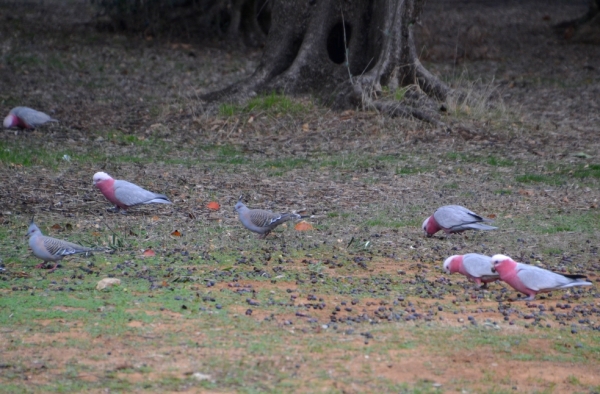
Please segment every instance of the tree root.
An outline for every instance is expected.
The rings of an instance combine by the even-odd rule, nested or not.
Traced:
[[[374,0],[362,2],[340,2],[336,0],[322,0],[317,2],[300,2],[282,1],[272,6],[272,25],[261,61],[252,76],[220,91],[209,93],[201,98],[207,101],[223,101],[239,103],[260,94],[270,93],[274,91],[287,94],[314,94],[333,108],[342,110],[353,107],[372,108],[389,115],[414,118],[438,125],[442,125],[438,115],[439,104],[435,104],[434,100],[444,101],[452,91],[419,62],[414,44],[412,28],[420,13],[423,0]],[[407,94],[403,102],[381,99],[383,86],[387,86],[392,93],[400,87],[415,86]],[[363,17],[370,12],[374,14],[369,18]]]

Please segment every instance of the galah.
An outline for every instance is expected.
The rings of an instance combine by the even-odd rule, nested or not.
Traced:
[[[49,272],[53,271],[57,268],[58,264],[57,262],[61,260],[66,256],[74,254],[86,253],[94,251],[101,251],[105,249],[97,249],[81,246],[77,244],[43,235],[41,231],[32,220],[28,229],[27,235],[29,238],[29,245],[34,255],[44,262],[36,266],[36,268],[42,268],[46,262],[56,262],[54,266]]]
[[[429,217],[423,222],[422,227],[428,238],[440,230],[444,230],[445,234],[461,232],[467,230],[494,230],[498,228],[487,225],[481,222],[493,222],[493,220],[486,218],[480,216],[466,208],[458,205],[449,205],[438,208],[433,215]]]
[[[549,292],[555,290],[568,288],[576,286],[592,286],[591,282],[586,281],[587,278],[583,275],[568,275],[556,273],[551,271],[534,266],[516,262],[509,257],[501,254],[497,254],[492,257],[493,271],[498,273],[501,280],[507,283],[516,290],[529,296],[525,300],[534,300],[537,293],[542,292]]]
[[[48,122],[58,122],[58,120],[52,118],[48,115],[42,112],[26,107],[14,107],[9,113],[4,120],[4,128],[14,128],[16,127],[24,129],[32,129],[38,126],[40,126]]]
[[[114,179],[104,172],[96,172],[93,177],[93,183],[111,203],[116,204],[112,211],[117,212],[121,209],[126,210],[131,207],[142,204],[173,204],[165,195],[154,193],[127,181]]]
[[[301,215],[294,213],[274,213],[270,211],[258,209],[249,209],[242,201],[242,196],[241,196],[235,206],[235,210],[238,212],[240,221],[250,231],[260,234],[258,238],[264,238],[274,229],[281,224],[290,220],[302,219]]]
[[[470,280],[474,282],[479,286],[487,286],[487,283],[495,281],[499,279],[499,274],[492,271],[491,257],[474,253],[471,253],[463,255],[454,255],[449,257],[444,261],[443,268],[446,273],[451,274],[457,272],[465,276]]]

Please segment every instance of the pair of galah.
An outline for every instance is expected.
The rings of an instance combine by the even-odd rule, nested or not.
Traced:
[[[593,284],[587,281],[585,275],[575,275],[561,274],[531,265],[516,262],[506,255],[498,254],[491,257],[479,254],[471,253],[470,254],[449,256],[444,262],[443,269],[447,274],[458,273],[464,275],[479,286],[483,283],[484,287],[488,283],[499,279],[507,283],[516,290],[528,296],[525,300],[534,300],[537,293],[541,293],[578,286],[589,286]]]

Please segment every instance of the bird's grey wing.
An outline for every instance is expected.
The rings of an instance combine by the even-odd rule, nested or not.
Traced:
[[[130,182],[121,180],[116,180],[114,183],[115,195],[118,200],[127,206],[133,206],[145,203],[156,198],[160,198],[161,195],[158,195]]]
[[[91,251],[91,249],[70,242],[57,239],[50,237],[44,236],[43,239],[44,246],[48,251],[51,255],[58,256],[64,256]]]
[[[300,215],[289,213],[274,213],[270,211],[262,210],[259,209],[249,210],[249,215],[251,220],[253,224],[259,227],[273,229],[279,225],[289,220],[294,219],[300,218]]]
[[[448,228],[448,229],[468,223],[472,223],[480,221],[480,217],[476,215],[474,216],[467,210],[463,207],[457,206],[445,206],[437,210],[434,214],[434,218],[437,223],[444,228]]]
[[[24,107],[16,107],[14,113],[15,115],[22,119],[27,123],[32,126],[38,126],[50,121],[57,121],[48,115],[44,113],[30,108]]]
[[[265,210],[258,209],[254,209],[249,211],[249,216],[251,221],[255,226],[263,228],[272,228],[276,227],[279,223],[277,222],[281,219],[281,215]]]
[[[499,274],[495,273],[491,271],[492,265],[492,261],[491,257],[479,254],[471,253],[463,256],[463,266],[465,269],[465,271],[474,277],[491,277],[499,277]]]
[[[572,281],[572,280],[554,272],[526,264],[518,263],[517,266],[517,275],[523,284],[530,289],[537,291],[545,289],[554,289],[566,285]]]
[[[479,230],[494,230],[498,228],[493,226],[492,226],[482,223],[470,223],[459,226],[454,227],[451,229],[458,230],[464,230],[468,229]]]

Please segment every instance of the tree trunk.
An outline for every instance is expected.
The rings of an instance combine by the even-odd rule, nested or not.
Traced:
[[[271,23],[262,58],[255,72],[247,79],[220,91],[207,94],[203,99],[210,101],[242,102],[256,95],[275,91],[288,94],[314,93],[333,106],[339,108],[361,105],[375,107],[392,115],[411,115],[428,120],[435,118],[435,109],[420,106],[425,95],[444,101],[450,90],[422,66],[418,59],[413,38],[413,25],[418,21],[424,0],[368,0],[360,1],[338,0],[273,0],[271,10]],[[409,85],[415,86],[408,95],[416,106],[403,106],[396,102],[381,102],[379,98],[384,85],[392,90]]]

